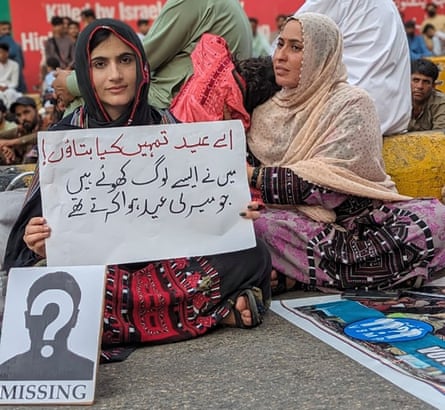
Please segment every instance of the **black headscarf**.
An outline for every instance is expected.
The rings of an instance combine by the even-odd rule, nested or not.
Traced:
[[[149,74],[149,67],[141,41],[132,29],[126,24],[120,21],[112,19],[98,19],[83,29],[77,41],[75,57],[76,73],[81,93],[84,100],[84,105],[52,127],[51,130],[59,130],[77,128],[97,128],[133,125],[141,125],[158,124],[161,119],[161,114],[148,104]],[[135,53],[137,61],[137,78],[136,94],[133,101],[123,115],[116,120],[111,120],[99,99],[92,82],[90,50],[90,43],[95,34],[101,29],[108,30],[130,47]],[[34,265],[40,258],[32,252],[23,241],[23,237],[27,223],[33,217],[42,215],[41,198],[37,169],[32,184],[28,191],[28,195],[20,214],[13,227],[8,240],[3,267],[5,271],[14,266],[20,267]]]
[[[150,75],[149,65],[141,42],[134,30],[124,22],[112,19],[97,19],[82,30],[76,42],[75,61],[75,70],[79,87],[84,103],[80,114],[85,117],[84,127],[91,128],[97,128],[133,125],[143,125],[160,123],[160,114],[148,104],[148,95]],[[100,30],[106,30],[113,34],[133,50],[137,61],[136,93],[131,104],[121,117],[115,120],[111,120],[99,99],[93,84],[91,65],[91,41]]]

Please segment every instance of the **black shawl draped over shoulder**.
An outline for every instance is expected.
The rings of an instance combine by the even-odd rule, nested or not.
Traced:
[[[162,120],[159,112],[148,104],[148,95],[150,72],[149,65],[141,42],[134,30],[125,23],[112,19],[97,19],[82,30],[76,44],[75,63],[77,80],[84,102],[82,106],[53,126],[50,130],[61,130],[79,128],[98,128],[137,125],[158,124]],[[121,117],[115,120],[111,120],[99,99],[93,85],[91,67],[91,56],[90,43],[95,34],[101,30],[106,30],[112,33],[126,44],[135,52],[137,63],[137,79],[136,94],[133,100]],[[36,169],[35,175],[27,194],[27,198],[9,236],[3,264],[3,268],[7,271],[12,267],[33,266],[40,258],[27,247],[23,240],[26,225],[32,217],[42,216],[42,211],[38,169]]]

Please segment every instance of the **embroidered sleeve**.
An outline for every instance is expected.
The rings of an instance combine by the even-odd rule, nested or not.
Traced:
[[[246,159],[248,163],[249,164],[254,167],[257,166],[261,166],[261,164],[259,160],[249,151],[251,150],[247,150],[247,154]]]
[[[267,204],[294,205],[321,205],[326,208],[333,209],[343,202],[348,196],[329,190],[306,181],[301,178],[288,168],[280,167],[264,167],[262,175],[261,194],[263,201]]]

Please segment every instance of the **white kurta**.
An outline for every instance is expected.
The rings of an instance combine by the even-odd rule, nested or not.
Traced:
[[[4,102],[8,109],[13,102],[23,94],[19,92],[16,89],[19,83],[19,78],[20,68],[18,63],[13,60],[9,59],[6,63],[0,63],[0,86],[4,86],[9,87],[5,90],[0,92],[0,97]]]
[[[6,63],[0,63],[0,85],[9,87],[10,88],[17,88],[19,81],[19,75],[20,71],[19,64],[13,60],[9,59]]]
[[[336,22],[343,34],[344,40],[343,60],[347,68],[349,82],[365,89],[371,96],[376,104],[380,120],[382,134],[387,135],[406,131],[411,115],[410,60],[406,35],[402,20],[393,0],[308,0],[298,9],[295,15],[304,12],[317,12],[328,16]]]

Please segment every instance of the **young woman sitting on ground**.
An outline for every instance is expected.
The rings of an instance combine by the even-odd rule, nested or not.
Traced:
[[[257,246],[246,250],[225,254],[120,265],[109,265],[107,271],[107,308],[104,313],[104,324],[102,346],[108,360],[113,360],[113,352],[117,346],[134,346],[142,344],[174,342],[202,335],[222,324],[247,328],[259,325],[270,301],[270,255],[262,242],[258,241]],[[110,19],[98,19],[86,27],[80,34],[76,47],[76,71],[84,100],[84,104],[54,126],[52,130],[126,126],[166,123],[172,120],[172,116],[166,112],[159,112],[147,103],[150,70],[141,44],[135,32],[123,22]],[[52,232],[42,216],[38,173],[37,171],[23,208],[9,238],[5,259],[5,268],[36,265],[45,261],[45,242]],[[254,202],[243,214],[250,218],[256,215]],[[142,312],[138,307],[141,296],[147,306]],[[154,310],[162,320],[150,320]],[[129,312],[122,312],[121,305],[124,299]],[[148,287],[142,285],[148,281],[154,286]],[[144,323],[154,323],[146,329]]]

